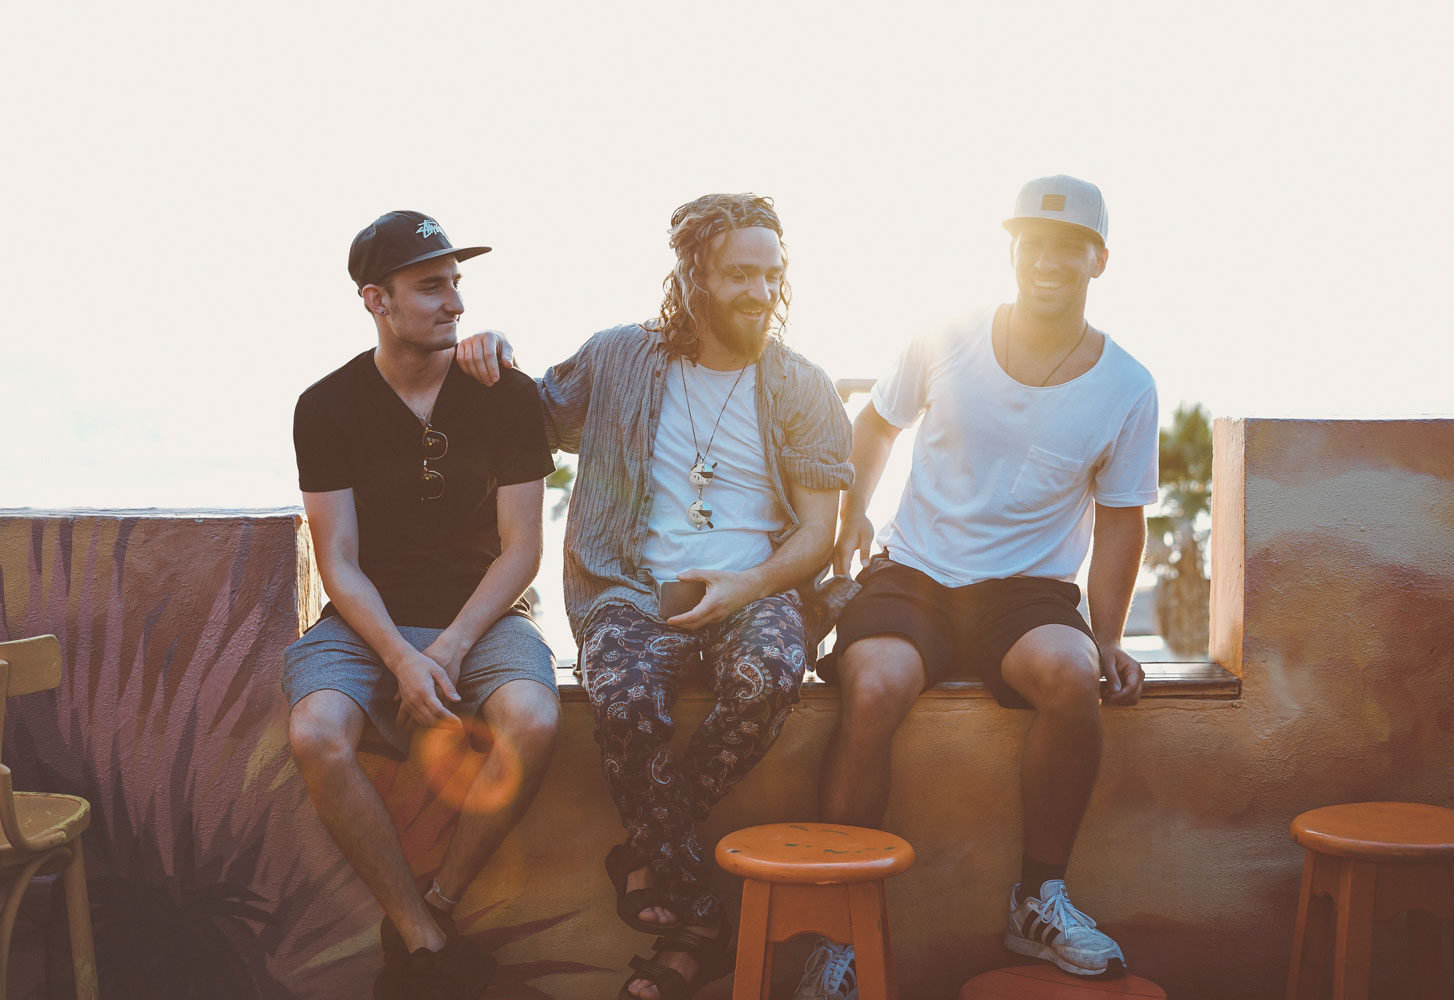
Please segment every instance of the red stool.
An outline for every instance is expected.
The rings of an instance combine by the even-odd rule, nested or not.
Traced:
[[[799,934],[817,933],[837,942],[854,945],[859,1000],[896,1000],[898,993],[893,978],[893,960],[883,880],[913,866],[914,850],[905,840],[886,832],[858,827],[811,823],[754,826],[729,834],[719,841],[715,854],[720,868],[744,878],[733,1000],[766,1000],[771,990],[773,946]]]
[[[959,1000],[1093,1000],[1098,997],[1149,998],[1166,1000],[1166,993],[1156,984],[1137,976],[1127,975],[1111,979],[1102,979],[1074,976],[1048,964],[997,969],[975,977],[964,985],[959,992]]]
[[[1320,997],[1327,951],[1332,937],[1334,963],[1333,1000],[1354,1000],[1368,995],[1373,921],[1408,911],[1408,933],[1419,997],[1433,1000],[1440,996],[1441,948],[1439,919],[1454,917],[1454,810],[1430,805],[1394,802],[1342,804],[1301,813],[1290,825],[1293,837],[1306,851],[1286,996],[1291,1000]],[[1331,896],[1332,909],[1314,905],[1314,896]]]

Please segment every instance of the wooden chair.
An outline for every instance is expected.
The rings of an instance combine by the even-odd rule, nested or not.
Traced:
[[[1291,823],[1292,836],[1306,851],[1286,996],[1291,1000],[1319,997],[1329,945],[1333,952],[1333,1000],[1359,1000],[1368,996],[1373,922],[1407,911],[1409,944],[1417,983],[1415,996],[1428,1000],[1443,998],[1439,918],[1454,918],[1454,810],[1432,805],[1393,802],[1339,804],[1304,812]],[[1331,908],[1317,905],[1322,894],[1332,898]]]
[[[913,866],[914,851],[907,841],[886,832],[859,827],[814,823],[783,823],[745,828],[721,838],[714,853],[720,868],[744,878],[733,1000],[767,1000],[771,987],[774,945],[802,933],[816,933],[855,948],[858,994],[861,1000],[893,1000],[897,998],[884,880]]]
[[[98,1000],[98,993],[88,896],[80,836],[89,825],[90,807],[85,799],[67,794],[13,791],[11,770],[0,763],[0,882],[4,888],[4,903],[0,915],[0,1000],[5,999],[10,945],[19,905],[30,880],[38,875],[62,873],[77,996],[81,1000]],[[3,741],[5,698],[57,688],[61,671],[60,644],[54,635],[0,643],[0,741]]]

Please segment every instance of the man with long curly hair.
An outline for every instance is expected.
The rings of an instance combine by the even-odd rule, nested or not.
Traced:
[[[654,960],[635,958],[621,998],[681,1000],[732,967],[731,936],[721,901],[708,885],[697,823],[766,754],[797,696],[811,648],[799,593],[830,559],[838,492],[852,484],[850,425],[827,374],[781,343],[779,333],[789,300],[781,224],[770,200],[747,194],[711,194],[682,206],[671,216],[670,243],[676,255],[658,318],[600,332],[543,377],[542,388],[551,445],[580,455],[566,533],[564,583],[567,612],[577,642],[609,788],[628,835],[606,858],[621,918],[631,927],[663,936]],[[673,705],[685,676],[705,665],[717,700],[679,759],[671,749]],[[461,366],[487,383],[497,371],[498,336],[484,333],[461,344]]]

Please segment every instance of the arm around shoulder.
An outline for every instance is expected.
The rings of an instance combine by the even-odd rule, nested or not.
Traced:
[[[597,334],[584,343],[571,357],[548,368],[540,382],[541,397],[544,407],[548,439],[552,449],[578,453],[591,398],[596,342],[603,335]]]

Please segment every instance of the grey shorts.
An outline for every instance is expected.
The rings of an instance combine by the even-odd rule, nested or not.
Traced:
[[[308,695],[319,690],[336,690],[350,697],[362,708],[382,739],[382,746],[366,732],[365,749],[379,751],[398,760],[406,759],[410,744],[410,731],[395,725],[399,704],[394,699],[398,683],[376,653],[339,615],[323,618],[286,650],[282,686],[291,708]],[[457,688],[462,700],[452,709],[464,720],[477,717],[486,699],[507,682],[522,679],[537,681],[556,692],[554,656],[532,620],[521,615],[503,615],[465,655]],[[428,647],[444,630],[418,627],[399,627],[402,637],[419,651]]]

